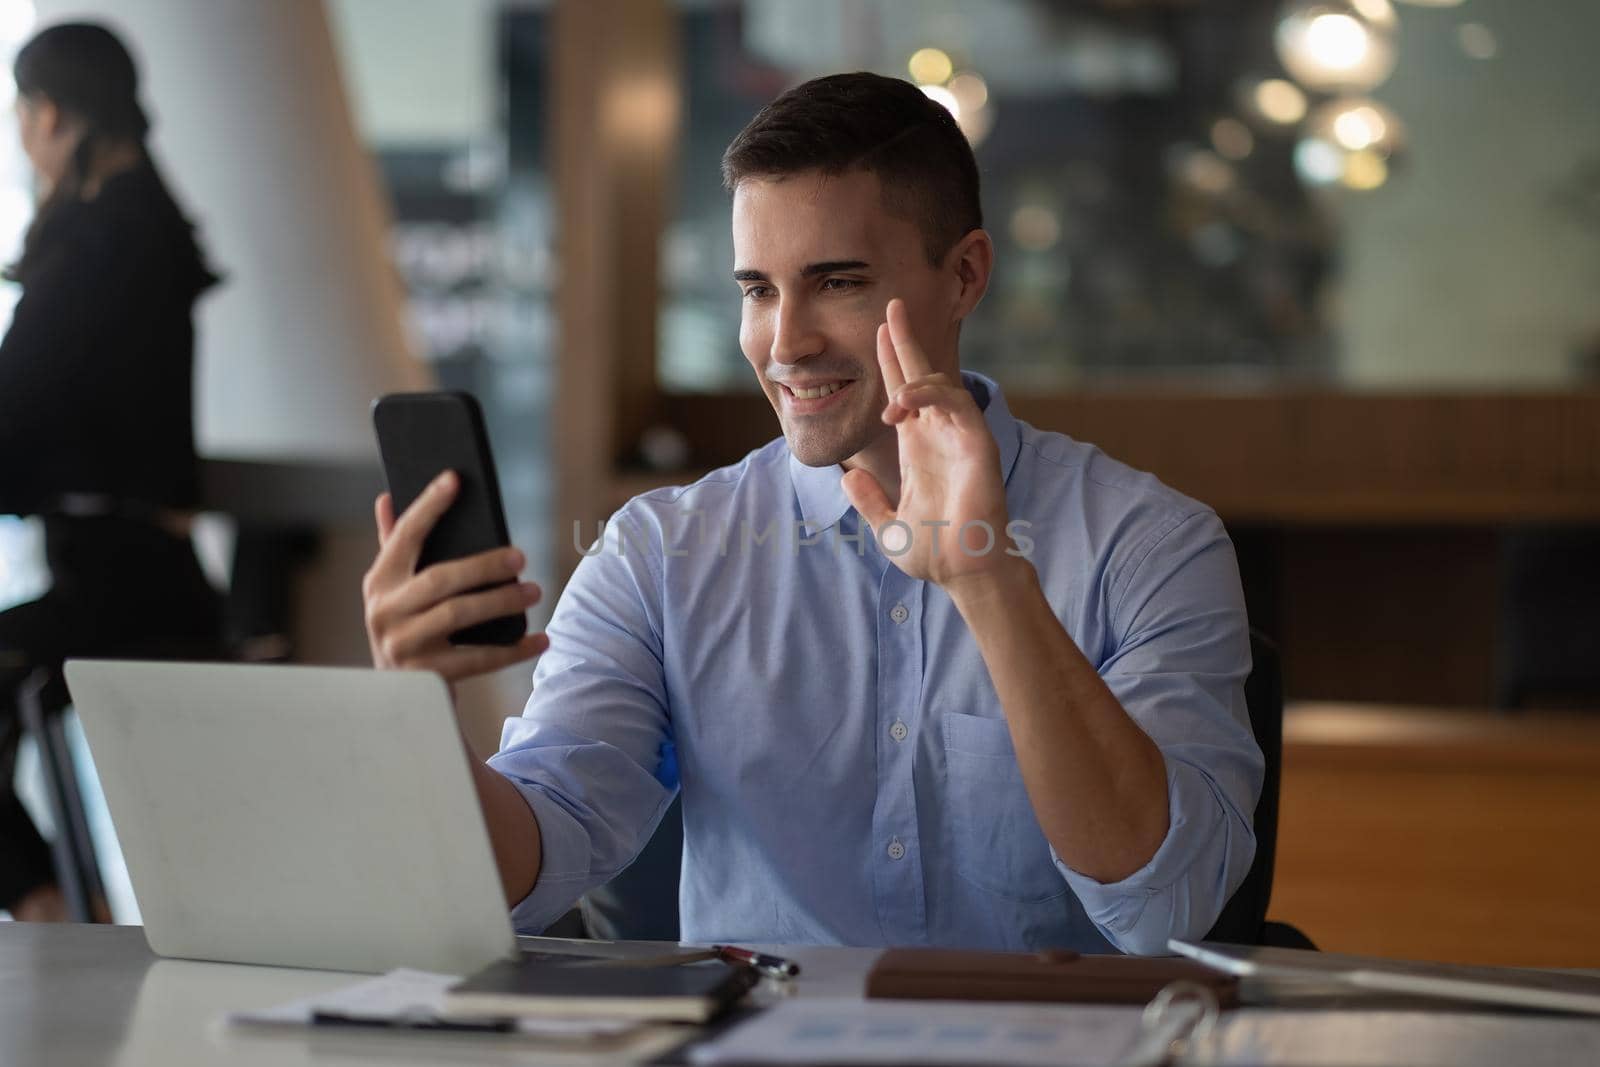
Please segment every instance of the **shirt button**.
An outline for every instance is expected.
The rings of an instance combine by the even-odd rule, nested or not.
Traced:
[[[906,852],[905,846],[895,838],[888,847],[887,852],[888,856],[893,860],[899,860],[903,858]]]
[[[890,728],[889,732],[892,739],[897,742],[903,742],[909,734],[909,730],[905,723],[897,720]]]
[[[899,624],[906,622],[909,617],[909,610],[902,604],[896,604],[891,610],[889,614],[894,623]]]

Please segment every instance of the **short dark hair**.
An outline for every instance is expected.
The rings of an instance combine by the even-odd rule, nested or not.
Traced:
[[[928,260],[937,264],[963,235],[982,226],[978,171],[972,148],[950,112],[907,81],[862,72],[824,76],[791,88],[764,107],[730,143],[722,159],[723,184],[731,192],[745,179],[786,176],[816,170],[832,177],[859,170],[878,175],[888,211],[915,223],[921,231]]]

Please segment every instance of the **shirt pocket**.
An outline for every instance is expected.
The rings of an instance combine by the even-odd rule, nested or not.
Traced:
[[[1069,892],[1065,880],[1051,860],[1048,843],[1038,826],[1025,789],[1006,720],[945,711],[942,716],[946,780],[945,803],[948,830],[947,849],[957,876],[978,889],[1013,902],[1038,902],[1062,896]]]

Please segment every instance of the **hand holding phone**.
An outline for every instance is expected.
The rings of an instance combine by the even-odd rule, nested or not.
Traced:
[[[526,635],[525,610],[540,599],[538,585],[516,581],[525,559],[510,546],[491,455],[476,402],[464,393],[424,393],[387,396],[374,404],[374,419],[390,491],[376,502],[380,549],[362,587],[374,662],[381,667],[416,667],[435,670],[451,679],[491,671],[537,654],[549,643],[542,634]]]

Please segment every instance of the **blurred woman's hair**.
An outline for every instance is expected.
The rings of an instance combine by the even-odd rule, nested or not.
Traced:
[[[66,171],[39,206],[23,242],[22,254],[6,272],[6,277],[24,282],[40,255],[53,216],[73,202],[81,199],[98,152],[106,145],[133,144],[142,151],[150,122],[138,99],[138,73],[132,56],[113,31],[95,22],[73,22],[53,25],[40,31],[19,50],[12,66],[18,95],[31,103],[45,98],[65,116],[82,125],[83,133],[71,156]]]

